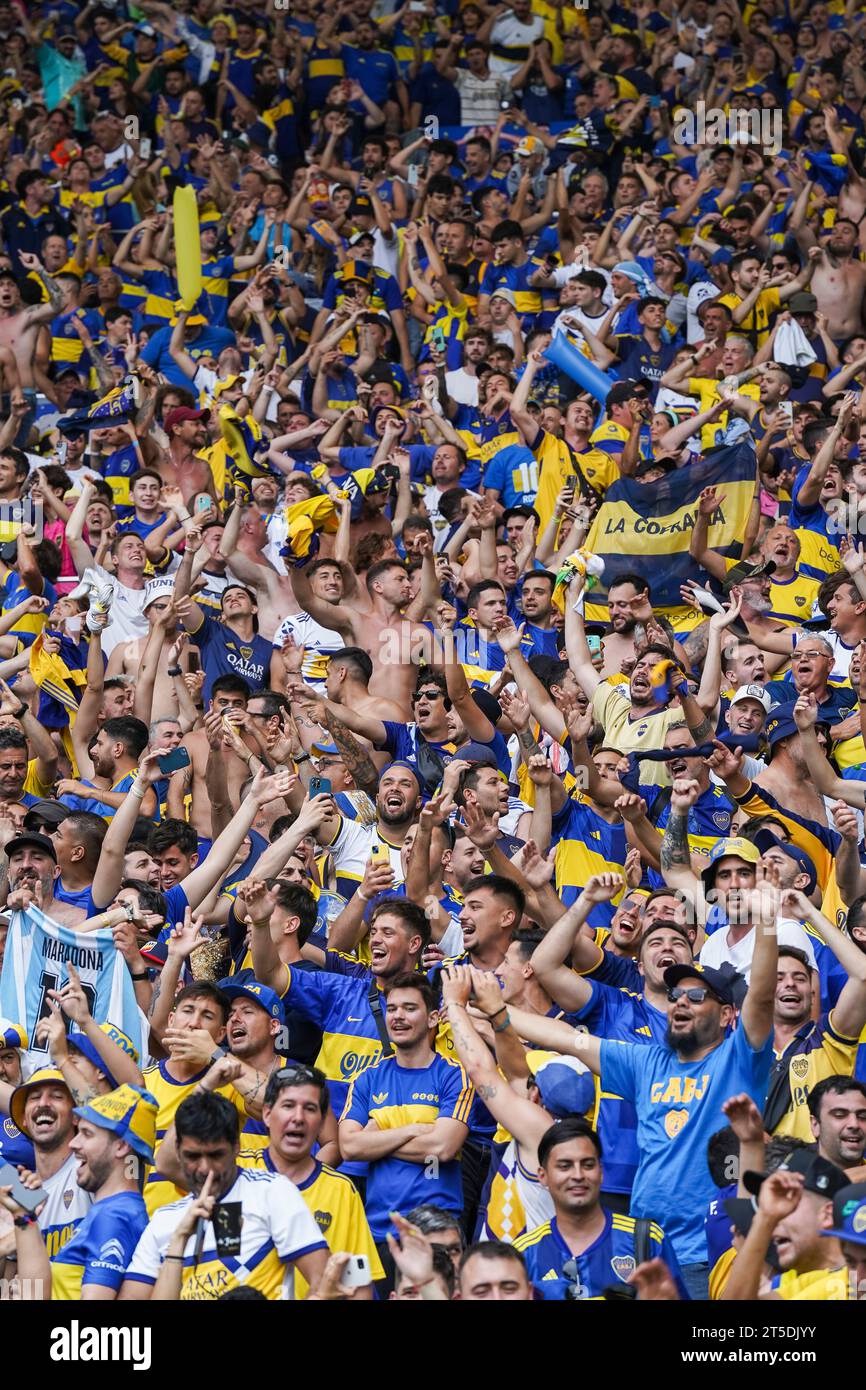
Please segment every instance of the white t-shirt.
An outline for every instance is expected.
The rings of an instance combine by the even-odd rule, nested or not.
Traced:
[[[477,407],[478,403],[478,378],[461,368],[445,373],[446,390],[449,398],[460,404]]]
[[[728,942],[728,928],[722,928],[712,934],[703,946],[699,957],[701,965],[716,968],[726,962],[730,963],[748,980],[750,975],[752,959],[755,945],[756,933],[754,927],[732,946]],[[777,926],[778,944],[795,947],[805,953],[812,969],[818,970],[810,938],[802,926],[793,919],[780,919]]]
[[[96,572],[101,579],[113,580],[115,592],[110,611],[110,621],[101,635],[101,643],[103,652],[107,658],[120,642],[146,636],[149,629],[143,610],[145,595],[144,583],[141,589],[134,589],[122,584],[103,567],[96,565]]]
[[[47,1195],[47,1200],[37,1219],[51,1259],[72,1236],[76,1228],[88,1213],[93,1201],[91,1194],[80,1188],[77,1182],[77,1159],[71,1153],[59,1170],[52,1176],[42,1181],[41,1185]]]
[[[708,300],[718,298],[721,292],[717,285],[707,280],[699,280],[690,287],[687,298],[686,329],[687,341],[691,345],[704,341],[705,334],[697,312],[701,304]]]
[[[296,645],[305,649],[302,667],[302,675],[305,682],[317,689],[324,681],[327,669],[327,659],[335,652],[345,647],[346,643],[342,634],[334,630],[326,629],[307,613],[302,612],[285,618],[274,635],[273,642],[275,649],[279,650],[288,636],[292,637]]]
[[[521,21],[511,12],[497,19],[490,33],[491,50],[498,47],[530,49],[531,45],[544,36],[544,20],[539,16],[534,16],[526,23]],[[523,59],[498,58],[492,50],[489,58],[490,71],[500,74],[510,79],[521,69]]]

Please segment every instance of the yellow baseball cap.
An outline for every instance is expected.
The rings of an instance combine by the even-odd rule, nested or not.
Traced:
[[[106,1094],[94,1096],[86,1105],[74,1108],[75,1115],[92,1123],[98,1127],[107,1129],[125,1141],[133,1151],[148,1163],[153,1163],[153,1150],[155,1142],[158,1105],[152,1094],[136,1086],[125,1084]]]

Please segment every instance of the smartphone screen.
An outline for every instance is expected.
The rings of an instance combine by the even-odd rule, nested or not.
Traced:
[[[188,665],[190,673],[197,673],[201,668],[200,654],[196,648],[188,648]]]

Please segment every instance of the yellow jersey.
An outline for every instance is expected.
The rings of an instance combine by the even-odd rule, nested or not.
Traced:
[[[187,1081],[181,1082],[172,1077],[167,1069],[167,1064],[164,1060],[144,1072],[144,1086],[154,1097],[158,1104],[156,1136],[154,1155],[158,1153],[166,1133],[172,1127],[179,1104],[190,1095],[206,1073],[206,1068]],[[143,1194],[148,1213],[151,1217],[160,1209],[186,1195],[184,1191],[160,1175],[154,1167],[147,1172]],[[242,1126],[247,1117],[243,1098],[233,1086],[229,1085],[218,1089],[217,1093],[229,1099],[238,1111]]]

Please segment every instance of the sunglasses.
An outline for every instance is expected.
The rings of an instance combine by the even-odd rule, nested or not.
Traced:
[[[318,1084],[315,1072],[309,1067],[301,1063],[287,1067],[283,1067],[272,1073],[271,1080],[282,1081],[297,1080],[306,1081],[314,1084]]]
[[[702,987],[690,987],[686,988],[677,986],[672,988],[668,991],[667,998],[669,1002],[674,1003],[685,997],[690,1003],[701,1004],[709,997],[716,1002],[721,1002],[709,989]]]
[[[421,699],[436,700],[444,698],[442,691],[437,688],[421,690],[416,691],[413,697],[413,703]]]

